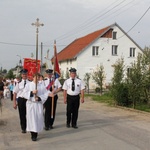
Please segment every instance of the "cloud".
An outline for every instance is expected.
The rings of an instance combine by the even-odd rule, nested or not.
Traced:
[[[35,36],[36,28],[30,24],[35,22],[38,17],[40,20],[40,22],[44,23],[44,27],[39,27],[39,44],[43,41],[43,53],[46,53],[47,49],[50,49],[52,56],[53,54],[53,42],[56,38],[57,42],[57,48],[59,52],[62,48],[66,46],[75,39],[102,28],[116,22],[126,31],[127,31],[133,26],[146,10],[150,4],[149,0],[127,0],[123,1],[117,0],[100,0],[12,0],[5,0],[1,1],[0,10],[0,16],[1,20],[0,29],[1,36],[0,37],[0,42],[16,43],[21,44],[30,44],[35,45]],[[35,53],[35,46],[17,46],[4,44],[0,43],[0,63],[2,63],[4,68],[9,68],[13,67],[18,61],[17,54],[22,56],[22,58],[26,57],[30,57],[31,53]],[[150,25],[148,21],[150,16],[150,12],[148,12],[138,24],[134,28],[129,34],[140,46],[149,45],[149,33],[148,33]],[[40,51],[40,45],[39,48]]]

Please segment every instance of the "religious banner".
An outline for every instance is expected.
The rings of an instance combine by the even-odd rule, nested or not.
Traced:
[[[28,71],[28,79],[31,80],[32,80],[33,73],[34,75],[36,72],[36,59],[26,58],[24,58],[24,69],[27,69]],[[38,60],[37,65],[38,69],[38,73],[40,73],[40,60]]]

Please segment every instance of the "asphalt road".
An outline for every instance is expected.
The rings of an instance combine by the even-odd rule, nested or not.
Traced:
[[[63,102],[62,95],[60,93],[57,108],[56,121],[55,119],[54,129],[47,131],[44,130],[40,133],[36,142],[31,141],[30,137],[30,133],[22,134],[20,128],[19,122],[18,111],[13,109],[11,100],[5,100],[3,106],[3,111],[0,115],[0,150],[150,150],[150,114],[141,113],[122,109],[105,106],[104,104],[100,104],[87,99],[85,103],[80,105],[78,124],[79,129],[67,128],[65,127],[66,118],[65,114],[66,106]]]

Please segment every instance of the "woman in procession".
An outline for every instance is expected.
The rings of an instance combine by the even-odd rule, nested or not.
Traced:
[[[33,81],[27,84],[26,85],[25,90],[24,88],[24,93],[23,97],[27,99],[26,107],[27,113],[27,132],[28,130],[31,134],[31,137],[32,141],[36,141],[37,139],[38,133],[43,130],[44,124],[43,109],[43,105],[46,100],[47,100],[49,93],[45,87],[44,85],[39,82],[40,80],[41,75],[37,73],[33,75]],[[36,87],[36,83],[37,85],[37,90]]]

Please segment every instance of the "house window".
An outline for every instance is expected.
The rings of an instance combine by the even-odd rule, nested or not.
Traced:
[[[98,54],[99,46],[93,46],[92,49],[92,56],[98,56]]]
[[[117,32],[112,32],[112,39],[115,39],[113,40],[117,39]]]
[[[131,46],[129,56],[131,57],[135,57],[135,48],[132,48]]]
[[[132,72],[132,68],[127,68],[127,76],[129,77],[130,76]]]
[[[130,74],[131,72],[131,68],[127,68],[127,74]]]
[[[117,55],[117,53],[118,45],[112,45],[112,55]]]

